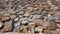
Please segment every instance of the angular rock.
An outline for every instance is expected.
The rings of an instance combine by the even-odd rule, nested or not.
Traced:
[[[12,30],[12,21],[7,21],[6,23],[5,21],[4,28],[0,31],[3,32],[11,32]]]
[[[15,23],[14,22],[14,27],[16,27],[20,26],[20,22],[19,21]]]
[[[13,32],[19,32],[20,31],[19,28],[21,27],[15,27],[13,30]]]
[[[24,11],[19,11],[18,14],[24,14]]]
[[[57,28],[57,24],[55,22],[51,22],[47,27],[49,29],[56,29]]]
[[[18,17],[14,19],[14,21],[18,21],[19,19],[19,17]]]

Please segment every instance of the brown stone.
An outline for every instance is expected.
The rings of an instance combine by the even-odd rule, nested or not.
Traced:
[[[55,14],[55,12],[53,11],[51,11],[47,13],[51,14]]]
[[[55,22],[51,22],[47,27],[49,29],[56,29],[57,27],[56,23]]]
[[[4,16],[10,16],[10,13],[7,12],[2,15]]]
[[[21,27],[18,27],[14,28],[13,32],[19,32],[19,28]]]
[[[29,23],[28,26],[31,27],[35,27],[36,24],[34,23]]]
[[[18,14],[24,14],[24,11],[19,11]]]
[[[47,34],[57,34],[57,32],[55,31],[48,30],[44,30],[44,33]]]
[[[27,7],[27,10],[32,11],[34,9],[31,7]]]
[[[29,16],[30,14],[31,13],[25,12],[24,16]]]
[[[8,32],[12,31],[12,27],[3,27],[5,28],[0,31],[2,32]]]
[[[25,29],[29,26],[22,26],[19,28]]]
[[[8,32],[12,31],[12,21],[7,21],[6,23],[5,21],[4,28],[0,31],[3,32]]]
[[[45,26],[49,25],[49,21],[45,21],[41,19],[32,19],[33,22],[37,24],[36,25],[42,26],[40,25],[47,27]]]
[[[43,26],[39,26],[35,28],[35,31],[42,32],[45,27]]]
[[[55,22],[60,22],[60,20],[55,20]]]
[[[2,21],[6,21],[10,19],[9,18],[8,16],[2,16],[1,19]]]
[[[58,33],[59,34],[60,34],[60,29],[56,29],[56,30]]]

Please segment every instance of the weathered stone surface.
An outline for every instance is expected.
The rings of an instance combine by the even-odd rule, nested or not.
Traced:
[[[24,11],[19,11],[18,14],[24,14]]]
[[[37,19],[41,18],[41,15],[38,15],[37,14],[33,15],[34,20],[35,19]]]
[[[2,21],[6,21],[10,19],[8,16],[2,16],[1,19]]]
[[[60,21],[60,20],[55,20],[55,22],[59,23]]]
[[[11,20],[12,19],[14,19],[18,16],[14,15],[10,15]]]
[[[51,22],[47,27],[49,28],[47,29],[56,29],[57,27],[56,23],[55,22]]]
[[[56,31],[46,30],[43,32],[46,34],[57,34],[57,32]]]
[[[29,16],[30,14],[31,13],[25,12],[24,16]]]
[[[8,32],[12,31],[12,21],[7,21],[6,23],[5,21],[4,28],[0,31],[3,32]]]
[[[60,1],[58,0],[0,0],[0,33],[5,33],[9,34],[11,31],[11,34],[13,34],[13,32],[17,32],[20,34],[60,34],[59,32],[60,26]],[[17,33],[15,33],[15,34],[16,34]]]

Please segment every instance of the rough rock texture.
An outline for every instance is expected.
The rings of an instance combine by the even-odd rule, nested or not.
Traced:
[[[17,34],[60,34],[59,32],[60,32],[60,0],[0,0],[0,32],[1,34],[6,33],[6,34],[9,34],[10,33],[10,34],[14,34],[15,33],[15,34],[17,33]],[[16,33],[15,32],[16,32]]]

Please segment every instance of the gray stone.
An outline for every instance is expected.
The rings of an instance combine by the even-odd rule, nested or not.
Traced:
[[[19,15],[19,18],[22,18],[23,16],[24,15]]]
[[[18,21],[19,19],[19,17],[18,17],[14,19],[14,21]]]
[[[16,23],[14,23],[14,27],[20,26],[20,22],[19,21]]]
[[[47,19],[48,21],[52,21],[56,19],[53,17],[48,17]]]
[[[33,14],[33,18],[37,18],[37,19],[41,18],[41,15],[39,15],[35,14],[34,16]]]
[[[42,10],[41,15],[47,15],[48,12],[47,11],[43,11]]]
[[[29,23],[27,20],[21,20],[21,23],[24,24]]]
[[[55,18],[53,17],[45,17],[44,20],[51,21],[55,20]]]

